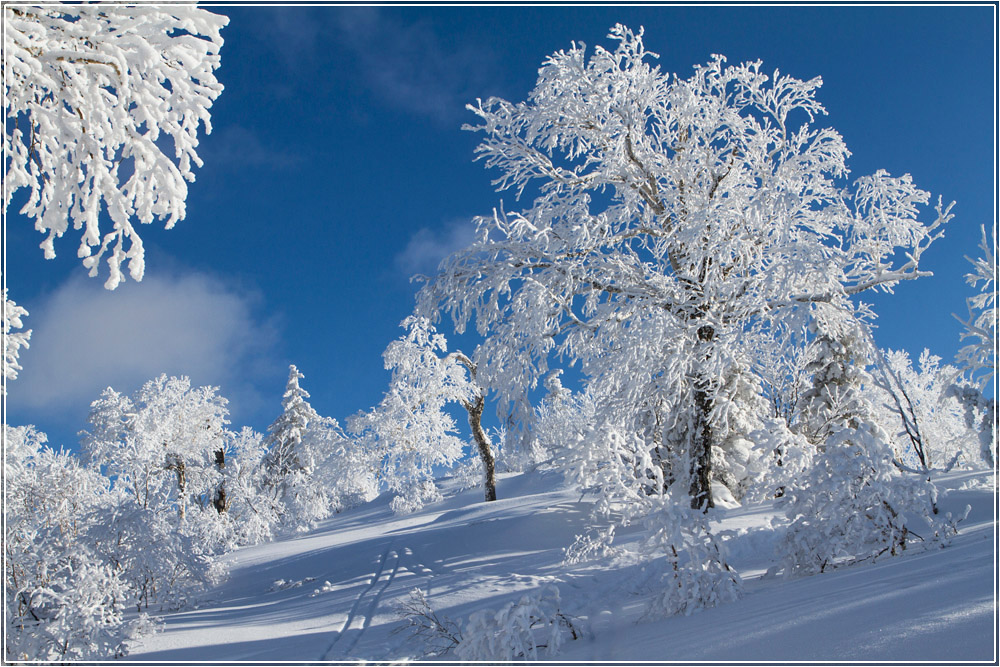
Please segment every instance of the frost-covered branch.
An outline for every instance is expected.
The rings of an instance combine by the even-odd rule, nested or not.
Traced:
[[[26,188],[29,197],[19,212],[34,220],[35,228],[46,236],[40,245],[47,259],[55,256],[55,240],[72,228],[83,232],[77,252],[92,277],[98,273],[98,262],[106,253],[110,274],[104,286],[113,290],[124,278],[121,265],[126,264],[133,280],[143,279],[145,249],[133,222],[147,224],[158,218],[169,228],[184,218],[188,183],[194,180],[193,167],[203,164],[197,153],[199,126],[211,131],[209,108],[223,90],[213,71],[220,65],[221,31],[229,19],[186,3],[160,6],[94,4],[4,5],[4,207],[9,207],[18,191]],[[111,231],[101,231],[102,208],[111,219]]]
[[[18,361],[21,348],[28,348],[31,331],[14,331],[23,327],[21,317],[29,315],[27,310],[19,306],[13,300],[8,300],[6,288],[3,289],[3,297],[2,328],[3,342],[3,396],[7,391],[7,384],[16,378],[21,368]]]

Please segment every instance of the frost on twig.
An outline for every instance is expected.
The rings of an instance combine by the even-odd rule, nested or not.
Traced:
[[[94,277],[105,253],[110,273],[104,287],[112,290],[123,280],[122,265],[127,264],[132,279],[141,281],[144,271],[144,248],[133,222],[147,224],[158,218],[169,228],[184,218],[188,182],[194,181],[193,167],[203,164],[197,153],[199,126],[211,133],[210,108],[223,89],[213,72],[220,65],[221,29],[229,20],[188,3],[169,6],[89,4],[50,4],[43,7],[5,4],[3,48],[5,130],[3,196],[5,209],[11,205],[15,193],[26,188],[29,194],[19,213],[34,220],[35,228],[46,236],[40,246],[48,259],[55,257],[54,241],[72,227],[83,232],[77,254]],[[111,231],[101,229],[102,210],[111,220]]]
[[[394,629],[394,633],[409,631],[409,636],[422,644],[424,648],[423,657],[439,657],[448,653],[462,642],[462,635],[458,625],[449,618],[439,616],[429,605],[425,591],[415,587],[397,607],[397,614],[403,624]]]

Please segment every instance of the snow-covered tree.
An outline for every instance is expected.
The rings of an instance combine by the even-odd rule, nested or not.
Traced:
[[[374,471],[367,460],[363,449],[344,434],[337,420],[319,415],[308,402],[309,394],[298,383],[304,376],[291,364],[282,404],[283,412],[269,427],[265,445],[267,452],[263,460],[264,482],[286,529],[298,529],[338,511],[370,499],[375,494]]]
[[[82,452],[86,462],[99,468],[114,481],[106,518],[108,529],[96,548],[106,559],[121,569],[133,592],[132,601],[141,609],[155,603],[172,606],[182,606],[192,594],[222,576],[221,566],[214,558],[220,544],[205,542],[202,521],[219,516],[214,502],[223,477],[216,463],[216,453],[226,447],[227,402],[214,387],[191,387],[190,379],[161,376],[147,382],[130,397],[108,388],[92,406],[89,420],[91,431],[83,435]]]
[[[898,461],[908,467],[926,470],[945,468],[956,462],[966,466],[975,462],[978,445],[976,432],[965,422],[965,410],[960,400],[949,391],[958,372],[954,367],[941,364],[941,359],[925,349],[919,357],[915,367],[906,351],[887,351],[880,355],[879,367],[874,374],[877,386],[870,386],[871,401],[876,408],[881,408],[877,419],[895,436],[892,441]]]
[[[191,500],[204,507],[214,501],[220,477],[215,454],[225,448],[225,426],[228,422],[227,399],[217,395],[217,387],[192,387],[189,378],[160,376],[146,383],[130,397],[108,388],[94,404],[88,420],[93,430],[83,438],[83,452],[89,461],[99,466],[119,484],[128,487],[136,504],[146,507],[174,506],[182,519],[185,515]]]
[[[18,361],[21,348],[28,348],[31,331],[14,331],[23,328],[21,317],[28,315],[28,311],[7,298],[7,291],[4,287],[3,294],[2,328],[3,344],[3,388],[2,395],[6,395],[7,384],[16,378],[21,368]]]
[[[280,522],[283,506],[275,500],[266,483],[266,472],[263,464],[267,451],[262,436],[246,426],[240,432],[231,434],[227,450],[226,463],[222,473],[227,505],[225,513],[218,518],[224,523],[221,541],[227,541],[227,548],[264,542],[272,539]]]
[[[388,345],[383,355],[385,367],[393,372],[389,388],[378,406],[353,418],[350,429],[362,438],[380,467],[380,479],[387,489],[396,494],[395,508],[409,512],[438,497],[433,481],[436,466],[451,466],[463,456],[464,441],[458,436],[455,420],[445,409],[449,403],[458,403],[465,408],[483,470],[483,485],[487,502],[496,499],[493,445],[481,424],[481,417],[485,404],[485,392],[477,383],[477,365],[462,352],[447,353],[447,340],[424,317],[409,317],[401,323],[408,333]]]
[[[982,391],[994,376],[996,371],[997,284],[995,252],[983,228],[981,228],[982,237],[979,247],[983,255],[975,260],[966,257],[973,266],[973,271],[965,276],[968,285],[979,289],[980,293],[966,300],[969,314],[966,320],[956,317],[967,329],[962,335],[962,339],[972,339],[970,343],[962,348],[957,355],[958,362],[973,378],[975,383]]]
[[[299,380],[305,377],[292,364],[289,369],[289,375],[282,401],[282,413],[268,428],[268,436],[265,442],[268,450],[264,465],[272,485],[279,486],[284,478],[295,472],[303,469],[304,463],[300,459],[303,436],[310,423],[318,421],[319,416],[307,401],[309,394],[299,386]]]
[[[983,256],[974,260],[969,259],[975,270],[965,276],[967,281],[973,287],[979,286],[980,293],[967,299],[969,314],[967,320],[956,318],[966,326],[961,339],[971,338],[972,342],[962,348],[957,355],[958,364],[967,375],[965,380],[956,382],[948,392],[962,402],[965,408],[967,425],[979,429],[980,453],[982,460],[992,467],[996,459],[996,397],[989,397],[983,393],[996,376],[996,364],[997,288],[995,247],[996,231],[994,227],[994,243],[992,247],[983,228],[980,246]]]
[[[940,203],[925,223],[919,210],[930,198],[906,176],[893,177],[883,171],[847,182],[847,148],[838,132],[815,121],[825,111],[815,97],[822,80],[763,73],[760,61],[729,67],[719,55],[684,79],[653,66],[640,33],[619,25],[611,30],[615,49],[596,48],[588,59],[581,43],[555,53],[543,62],[535,89],[522,104],[493,99],[468,107],[481,121],[471,129],[484,135],[478,151],[487,166],[499,169],[497,188],[535,195],[532,204],[520,212],[499,211],[476,219],[477,241],[448,258],[420,293],[418,313],[432,317],[449,312],[460,333],[473,319],[484,340],[476,357],[479,384],[500,396],[500,411],[521,420],[522,431],[530,425],[529,393],[546,373],[554,353],[578,363],[595,393],[621,397],[614,420],[629,432],[616,441],[632,449],[615,455],[666,460],[690,481],[692,506],[712,506],[713,450],[724,436],[729,401],[719,401],[727,376],[755,365],[755,349],[771,330],[801,330],[814,303],[857,319],[853,296],[925,275],[918,262],[952,216]],[[648,424],[637,442],[638,424]]]
[[[807,349],[805,371],[809,378],[808,385],[799,398],[797,428],[815,445],[822,448],[832,432],[844,423],[856,425],[858,416],[867,414],[871,405],[865,401],[862,390],[865,385],[874,383],[867,369],[870,357],[874,356],[873,346],[867,332],[855,319],[843,316],[842,311],[828,307],[824,304],[814,304],[808,328],[813,337]]]
[[[168,229],[184,217],[188,183],[194,180],[193,167],[203,164],[197,153],[199,125],[211,132],[209,109],[223,88],[214,75],[223,41],[220,32],[229,19],[185,3],[166,5],[52,4],[37,6],[6,4],[3,9],[4,133],[4,207],[8,208],[19,189],[28,188],[29,198],[20,210],[46,236],[41,246],[47,259],[55,256],[54,240],[72,228],[83,230],[77,253],[93,277],[105,252],[110,273],[104,287],[114,289],[123,279],[123,262],[134,280],[143,279],[145,250],[134,224],[162,220]],[[111,231],[100,230],[102,207],[111,221]]]

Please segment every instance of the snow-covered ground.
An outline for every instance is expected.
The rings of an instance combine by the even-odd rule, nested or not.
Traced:
[[[231,553],[231,576],[194,609],[164,614],[164,630],[135,644],[129,661],[378,661],[421,657],[424,647],[401,628],[397,607],[413,588],[422,588],[436,613],[462,623],[478,609],[495,609],[551,582],[559,588],[562,612],[574,617],[582,638],[565,643],[558,659],[565,662],[598,661],[997,661],[996,492],[991,473],[952,473],[941,480],[943,510],[960,514],[967,503],[973,509],[948,547],[914,545],[902,556],[844,567],[816,576],[791,580],[765,575],[773,563],[775,536],[768,523],[775,513],[770,503],[718,510],[717,530],[725,532],[729,561],[744,578],[745,594],[739,601],[688,615],[655,620],[645,616],[648,596],[636,584],[638,571],[592,563],[565,567],[562,552],[584,528],[589,513],[588,499],[567,488],[554,472],[500,476],[497,502],[485,504],[479,489],[460,491],[444,482],[445,499],[409,516],[392,515],[386,496],[325,521],[312,532]]]

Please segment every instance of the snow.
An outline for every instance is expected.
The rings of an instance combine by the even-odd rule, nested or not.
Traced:
[[[565,639],[558,659],[570,662],[589,660],[721,661],[858,660],[996,660],[996,485],[990,472],[955,472],[941,478],[942,511],[960,515],[967,503],[973,509],[949,545],[911,546],[905,554],[793,580],[766,575],[781,528],[770,528],[779,516],[770,502],[714,510],[713,529],[726,543],[728,559],[744,579],[745,595],[738,601],[687,615],[654,620],[644,616],[652,592],[642,592],[636,568],[595,561],[571,566],[563,564],[563,549],[585,530],[590,503],[552,471],[500,475],[497,502],[483,503],[480,489],[459,490],[454,478],[439,481],[445,498],[410,515],[394,515],[389,508],[390,494],[325,520],[309,533],[232,552],[230,579],[209,592],[197,608],[163,614],[164,631],[135,642],[129,661],[293,661],[386,660],[422,657],[425,648],[404,633],[396,608],[415,587],[423,589],[434,612],[463,626],[474,611],[494,610],[553,584],[559,589],[561,609],[583,631],[580,640]],[[619,532],[620,540],[637,539],[637,528]]]

